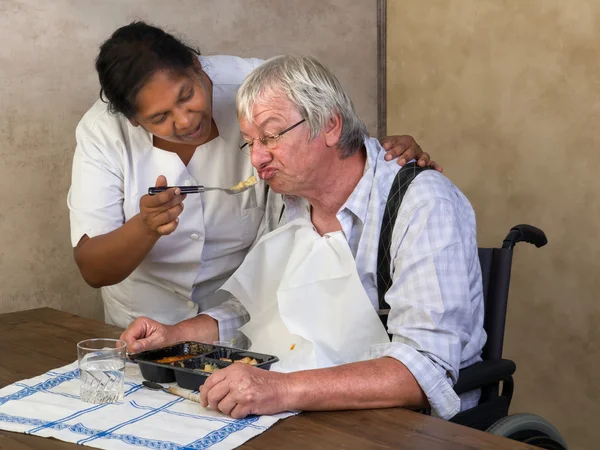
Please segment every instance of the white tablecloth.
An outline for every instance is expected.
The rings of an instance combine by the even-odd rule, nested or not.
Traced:
[[[52,437],[60,440],[103,449],[119,449],[128,450],[144,448],[177,450],[182,449],[206,449],[219,450],[236,448],[251,438],[265,431],[280,419],[287,417],[292,413],[285,413],[273,416],[250,416],[241,420],[236,420],[193,402],[161,391],[152,391],[140,385],[143,379],[136,364],[127,363],[125,374],[125,394],[123,403],[98,405],[82,402],[79,397],[79,380],[76,362],[31,379],[24,380],[0,389],[0,429],[46,437]]]

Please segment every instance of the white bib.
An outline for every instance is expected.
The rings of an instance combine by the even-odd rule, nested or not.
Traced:
[[[328,367],[368,359],[370,345],[389,342],[389,338],[359,279],[354,259],[342,232],[336,232],[320,236],[308,220],[298,219],[264,236],[247,256],[239,268],[222,288],[235,296],[246,308],[252,319],[240,329],[252,342],[251,350],[277,356],[280,361],[272,366],[272,370],[286,372]]]

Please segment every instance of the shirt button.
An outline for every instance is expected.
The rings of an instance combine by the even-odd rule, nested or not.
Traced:
[[[187,186],[191,186],[192,185],[192,181],[191,183],[190,179],[186,179],[184,183],[186,187]]]
[[[198,241],[200,238],[198,234],[194,233],[190,235],[190,238],[195,241]]]
[[[196,304],[192,301],[188,301],[188,304],[187,302],[189,309],[192,309],[196,307]]]

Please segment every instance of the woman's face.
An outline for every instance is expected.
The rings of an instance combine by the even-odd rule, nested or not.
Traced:
[[[171,142],[198,146],[206,142],[210,136],[212,120],[212,85],[207,75],[202,70],[198,73],[191,71],[189,75],[179,75],[164,71],[158,71],[146,83],[139,92],[136,98],[137,113],[131,121],[133,125],[140,125],[155,136]]]

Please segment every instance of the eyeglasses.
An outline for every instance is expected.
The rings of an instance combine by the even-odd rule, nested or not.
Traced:
[[[302,120],[287,128],[277,134],[269,136],[262,136],[258,138],[253,138],[249,141],[247,140],[240,146],[240,150],[249,153],[252,149],[255,140],[259,140],[266,148],[271,150],[276,148],[282,136],[286,133],[290,131],[301,124],[307,120],[302,118]]]

